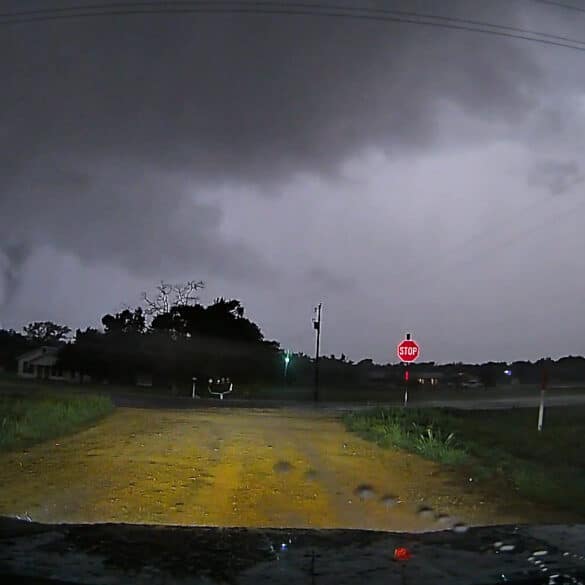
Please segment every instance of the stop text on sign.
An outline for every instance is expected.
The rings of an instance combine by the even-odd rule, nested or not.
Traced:
[[[418,348],[416,347],[401,347],[399,351],[399,355],[402,356],[414,356],[418,354]]]
[[[404,362],[413,362],[419,357],[420,353],[420,349],[418,344],[413,340],[406,339],[399,343],[397,347],[397,355],[400,360]]]

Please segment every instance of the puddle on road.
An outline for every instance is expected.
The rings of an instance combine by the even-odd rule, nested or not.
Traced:
[[[463,478],[411,454],[380,448],[345,431],[340,421],[320,414],[288,410],[264,411],[227,409],[203,411],[166,411],[118,409],[112,416],[84,432],[22,450],[0,455],[0,514],[25,517],[44,522],[116,522],[270,527],[357,528],[383,530],[435,530],[477,524],[560,521],[559,515],[517,500],[509,493],[488,494],[481,486],[469,487]]]

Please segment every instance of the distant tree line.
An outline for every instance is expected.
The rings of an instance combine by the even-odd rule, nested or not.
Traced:
[[[204,285],[196,280],[181,284],[160,283],[154,296],[143,295],[144,307],[127,308],[101,318],[103,329],[90,328],[77,329],[72,337],[68,327],[47,321],[30,323],[20,332],[0,329],[0,366],[9,371],[16,371],[18,355],[41,345],[59,346],[60,367],[85,374],[95,381],[119,384],[135,384],[138,378],[148,376],[155,386],[163,386],[177,390],[190,388],[193,377],[204,383],[209,378],[228,377],[239,384],[272,384],[309,387],[314,381],[314,359],[302,353],[293,353],[284,378],[284,354],[278,342],[266,340],[259,326],[245,316],[245,309],[239,300],[218,298],[206,307],[198,301],[197,291]],[[410,366],[411,378],[416,384],[417,377],[431,372],[440,377],[440,384],[457,384],[464,378],[474,377],[487,387],[508,383],[538,384],[545,369],[550,380],[559,383],[585,381],[585,357],[569,356],[556,360],[547,358],[536,361],[490,362],[479,364],[454,363],[438,365],[433,362],[420,363]],[[366,385],[384,387],[403,383],[404,367],[399,364],[379,365],[368,359],[355,363],[342,354],[338,357],[332,355],[320,357],[320,377],[322,384],[331,387]]]
[[[199,303],[170,305],[157,312],[148,324],[143,308],[125,309],[117,313],[104,315],[102,319],[103,331],[91,328],[76,331],[74,340],[64,346],[60,353],[61,366],[66,369],[73,369],[89,376],[94,380],[125,384],[132,383],[140,376],[151,376],[154,384],[175,387],[190,387],[192,378],[196,378],[201,382],[209,378],[228,377],[240,382],[263,381],[268,382],[275,377],[280,361],[280,353],[278,343],[265,340],[260,328],[246,317],[240,301],[219,298],[206,307]]]

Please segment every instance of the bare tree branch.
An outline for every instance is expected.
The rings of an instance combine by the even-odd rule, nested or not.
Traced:
[[[173,306],[182,305],[193,305],[197,303],[199,299],[197,291],[205,287],[203,281],[199,281],[191,280],[184,283],[171,284],[161,280],[159,285],[156,287],[157,293],[154,298],[149,297],[147,293],[143,291],[142,295],[145,305],[144,313],[150,317],[153,317],[161,314],[168,313]]]

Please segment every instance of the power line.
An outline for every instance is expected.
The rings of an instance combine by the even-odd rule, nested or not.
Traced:
[[[124,3],[80,6],[71,8],[47,9],[40,11],[31,11],[7,13],[0,14],[0,25],[12,25],[96,17],[169,14],[257,14],[293,16],[314,16],[344,18],[357,20],[411,24],[478,33],[532,42],[585,52],[585,42],[560,36],[477,21],[469,21],[477,24],[470,26],[464,23],[464,19],[455,20],[449,17],[411,13],[410,17],[389,14],[389,12],[375,12],[343,7],[338,8],[333,5],[306,4],[298,4],[298,9],[293,3],[231,3],[218,6],[221,0],[217,0],[212,7],[195,4],[191,1],[188,6],[176,4],[170,7],[168,3]],[[521,35],[508,29],[522,31]],[[123,6],[131,8],[116,9]],[[104,5],[108,10],[101,10]],[[88,10],[87,6],[95,7]]]
[[[273,8],[332,10],[365,15],[383,15],[416,18],[420,18],[478,26],[482,26],[522,34],[528,34],[570,43],[585,45],[585,41],[534,30],[476,20],[425,13],[376,8],[358,8],[344,4],[317,2],[282,2],[255,0],[246,1],[242,0],[170,0],[166,2],[159,0],[147,0],[132,2],[109,2],[92,4],[72,5],[68,7],[39,9],[20,11],[9,13],[0,13],[0,18],[17,18],[21,16],[27,16],[60,14],[78,11],[113,9],[154,8],[159,7],[172,9],[185,6],[198,7],[208,6],[213,7],[220,5],[226,10],[231,6],[238,8],[246,7],[260,8],[264,7]]]
[[[564,3],[553,0],[533,0],[534,2],[558,7],[569,10],[571,10],[585,13],[585,8],[581,8],[576,6],[564,4]]]

